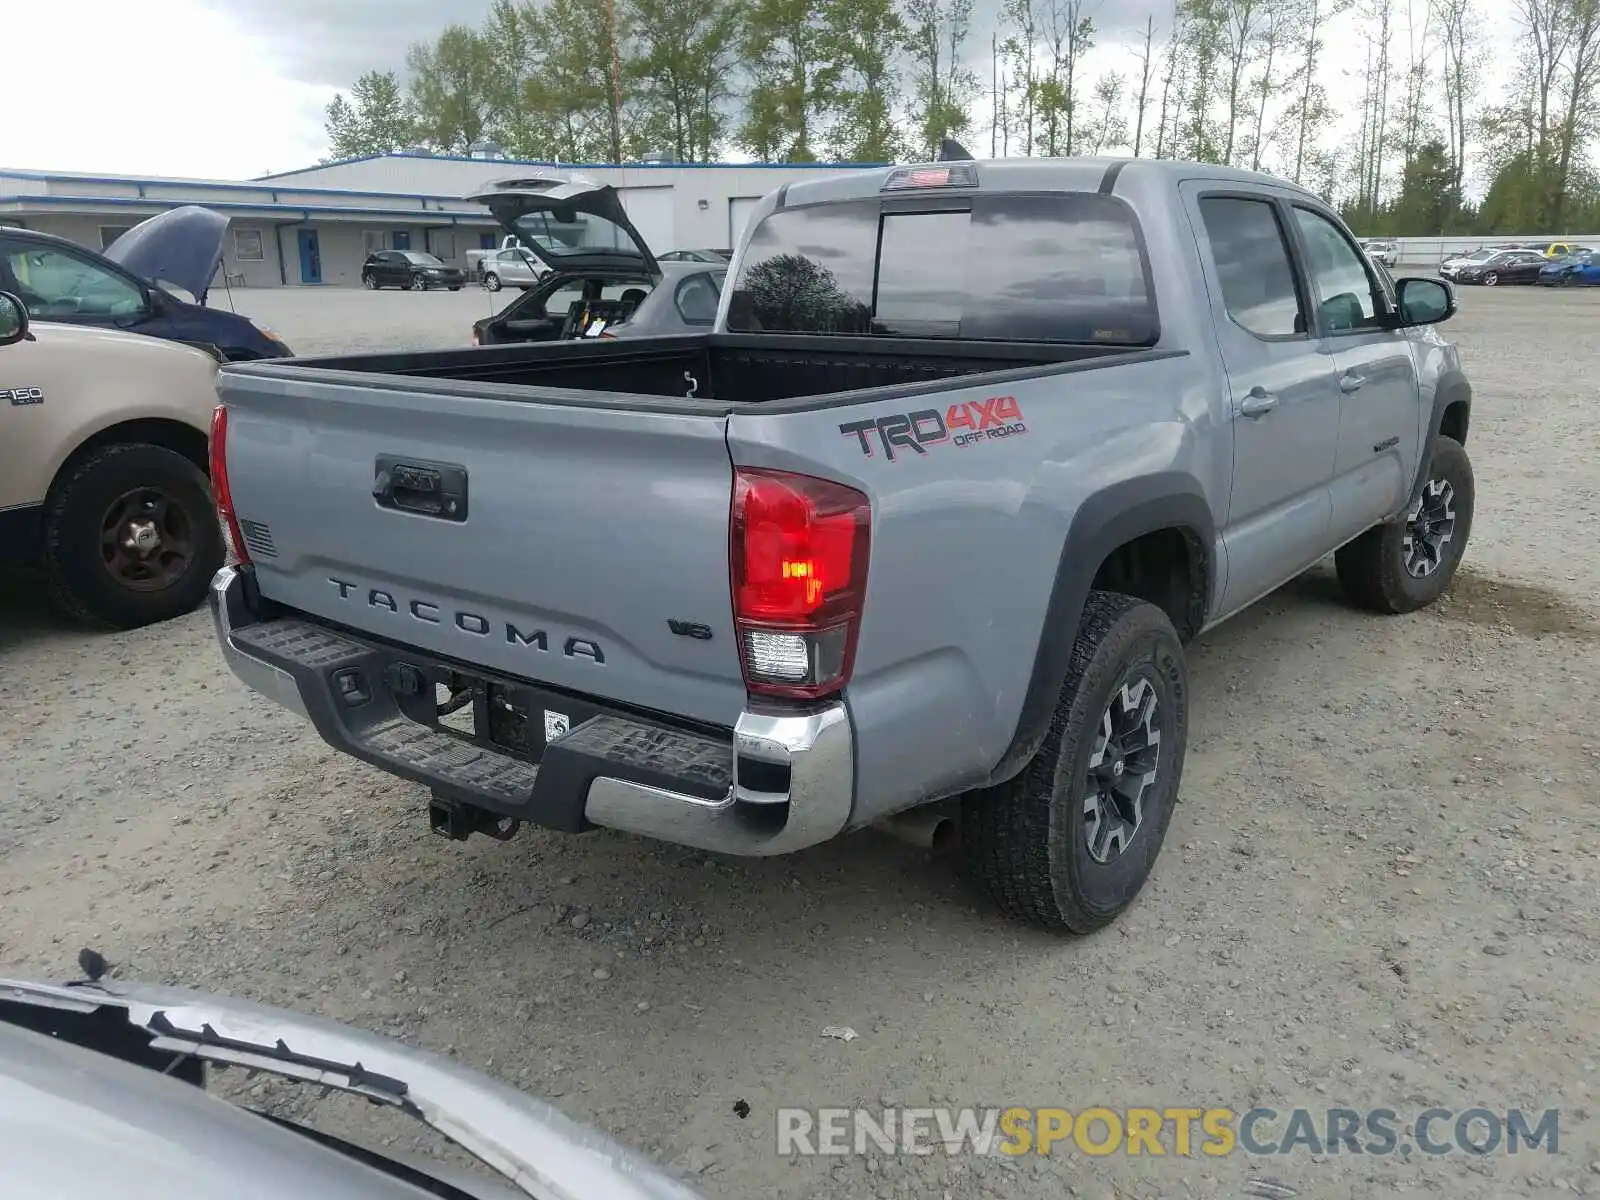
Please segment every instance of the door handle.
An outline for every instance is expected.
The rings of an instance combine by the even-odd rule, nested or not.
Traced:
[[[1365,377],[1349,372],[1347,372],[1340,377],[1339,384],[1341,392],[1348,394],[1359,390],[1366,382]]]
[[[1258,385],[1250,390],[1240,402],[1240,410],[1243,416],[1254,419],[1265,415],[1278,405],[1279,401],[1277,396]]]

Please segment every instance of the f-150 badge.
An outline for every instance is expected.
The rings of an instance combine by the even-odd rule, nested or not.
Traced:
[[[855,436],[864,455],[874,457],[874,441],[880,446],[888,460],[895,461],[899,449],[925,456],[928,446],[948,443],[960,448],[1028,433],[1019,404],[1014,396],[998,396],[949,406],[947,410],[928,409],[839,424],[841,435]]]
[[[44,400],[44,394],[41,388],[34,387],[0,389],[0,395],[8,398],[12,406],[18,407],[43,404]]]

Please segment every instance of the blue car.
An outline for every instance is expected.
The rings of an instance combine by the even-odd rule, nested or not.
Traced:
[[[1600,256],[1593,252],[1585,251],[1570,254],[1557,259],[1544,266],[1539,273],[1539,284],[1547,286],[1565,286],[1600,285]]]
[[[204,347],[227,361],[288,357],[293,352],[274,331],[241,315],[205,306],[205,296],[221,262],[228,217],[200,206],[183,206],[155,216],[130,229],[99,254],[65,238],[38,231],[0,226],[0,289],[21,297],[34,320],[114,328]],[[194,296],[198,304],[181,299],[162,285],[167,283]]]

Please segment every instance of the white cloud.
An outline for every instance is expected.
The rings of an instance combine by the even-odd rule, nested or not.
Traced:
[[[139,5],[117,0],[12,0],[4,5],[3,39],[13,52],[6,55],[6,94],[18,102],[0,143],[0,167],[236,179],[308,165],[325,152],[321,115],[335,89],[291,81],[265,53],[260,40],[245,36],[230,21],[193,0],[157,0]]]

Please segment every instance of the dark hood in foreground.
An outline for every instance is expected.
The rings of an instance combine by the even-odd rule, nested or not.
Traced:
[[[106,256],[137,276],[155,282],[170,283],[190,293],[202,304],[223,256],[224,239],[229,223],[227,216],[199,205],[186,205],[151,217],[119,236],[104,252]]]

